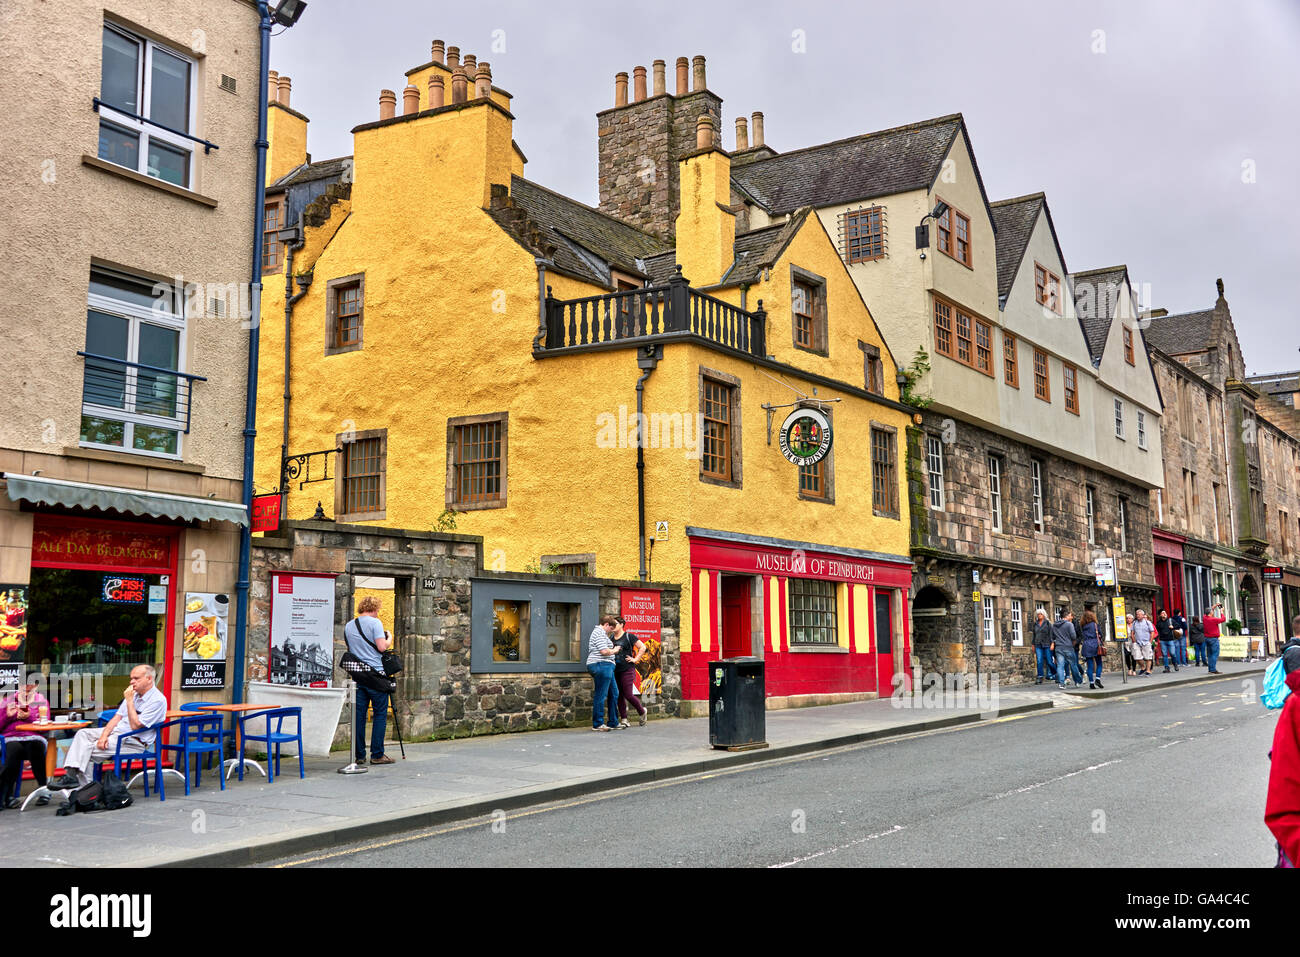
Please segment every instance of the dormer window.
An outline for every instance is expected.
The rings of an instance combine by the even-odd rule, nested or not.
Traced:
[[[937,220],[938,250],[969,267],[973,266],[969,217],[950,206]]]
[[[1038,263],[1035,263],[1035,300],[1041,305],[1059,315],[1061,314],[1060,295],[1060,280],[1058,276]]]

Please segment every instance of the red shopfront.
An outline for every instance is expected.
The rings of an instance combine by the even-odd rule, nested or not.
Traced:
[[[31,577],[28,595],[28,628],[24,662],[29,671],[47,666],[56,672],[103,675],[103,707],[113,706],[120,701],[132,667],[147,662],[157,668],[157,685],[167,694],[172,687],[172,623],[175,619],[179,529],[162,525],[37,514],[33,523]]]
[[[766,696],[892,694],[895,673],[907,680],[910,640],[905,601],[913,567],[907,558],[847,550],[819,551],[772,539],[746,540],[746,536],[713,537],[689,532],[692,589],[690,629],[682,645],[682,693],[685,700],[708,700],[707,662],[721,658],[750,655],[765,658]]]
[[[1184,538],[1158,530],[1153,530],[1153,548],[1156,580],[1158,592],[1156,606],[1152,611],[1157,617],[1161,609],[1167,609],[1171,616],[1178,610],[1184,609],[1183,574]]]

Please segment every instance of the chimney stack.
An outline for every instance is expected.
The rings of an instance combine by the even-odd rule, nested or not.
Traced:
[[[693,79],[692,92],[706,89],[705,58],[703,55],[697,55],[692,59],[693,71]]]
[[[439,39],[435,39],[432,44],[431,60],[436,64],[443,64],[445,55],[445,44],[443,40]]]
[[[465,103],[467,96],[467,86],[468,80],[465,72],[464,67],[458,65],[453,72],[452,81],[452,104]]]
[[[764,120],[762,112],[753,112],[752,117],[753,147],[757,148],[764,146]]]
[[[446,53],[446,61],[445,65],[453,74],[455,70],[460,64],[460,49],[456,46],[448,46]]]
[[[688,87],[688,76],[689,62],[686,57],[678,57],[676,63],[676,96],[682,96],[689,92]]]
[[[491,91],[491,72],[490,65],[486,60],[478,65],[475,76],[476,94],[476,98],[486,98],[490,97]]]
[[[737,151],[742,151],[748,149],[748,124],[745,117],[741,116],[736,118],[736,142],[735,147]]]
[[[664,60],[660,59],[656,59],[653,63],[653,95],[657,96],[665,93],[665,77],[666,65]]]
[[[404,88],[403,95],[403,115],[410,115],[419,112],[419,91],[417,87],[413,85],[408,85]]]
[[[435,74],[430,76],[429,81],[429,107],[435,109],[445,105],[445,94],[444,81],[442,76]]]
[[[701,149],[711,148],[713,144],[714,122],[711,116],[706,114],[699,117],[696,126],[697,137],[696,148]]]
[[[467,54],[462,57],[462,65],[468,78],[475,78],[477,70],[477,64],[476,55]]]
[[[268,102],[278,102],[278,71],[270,70],[268,73]]]
[[[381,91],[379,99],[380,105],[380,120],[392,119],[395,115],[396,101],[395,92],[385,89]]]
[[[290,106],[291,84],[291,79],[287,76],[279,76],[277,83],[278,89],[278,102],[286,108]]]
[[[646,99],[646,68],[643,66],[635,66],[633,72],[633,83],[634,87],[633,102],[640,102]]]
[[[628,74],[625,72],[618,72],[615,78],[615,107],[621,107],[626,106],[628,101],[627,96]]]

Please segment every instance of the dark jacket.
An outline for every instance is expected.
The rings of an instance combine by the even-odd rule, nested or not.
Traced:
[[[1158,640],[1166,642],[1176,640],[1173,631],[1173,625],[1170,619],[1166,619],[1156,618],[1156,625]]]
[[[1188,620],[1182,615],[1176,615],[1170,617],[1171,627],[1183,631],[1182,637],[1187,637],[1189,629]],[[1174,635],[1175,639],[1180,636]]]
[[[1292,637],[1283,647],[1282,651],[1283,659],[1283,666],[1285,674],[1289,675],[1300,669],[1300,637]]]
[[[1195,622],[1191,622],[1188,627],[1189,639],[1193,645],[1200,645],[1205,643],[1206,638],[1203,625]]]
[[[1053,634],[1057,652],[1074,651],[1076,632],[1074,623],[1065,619],[1061,619],[1052,626]]]
[[[1100,643],[1097,624],[1090,622],[1082,626],[1082,648],[1081,653],[1085,658],[1100,655]]]
[[[1047,648],[1051,645],[1053,638],[1053,629],[1052,624],[1048,618],[1044,617],[1040,625],[1036,619],[1033,628],[1033,646]]]

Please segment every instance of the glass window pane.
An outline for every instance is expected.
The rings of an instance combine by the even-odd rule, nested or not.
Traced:
[[[156,122],[177,131],[189,133],[189,114],[190,64],[175,55],[154,47],[152,53],[150,118]]]
[[[85,362],[84,402],[124,409],[124,397],[126,385],[126,367],[116,363],[88,358]],[[125,359],[127,355],[128,320],[89,309],[87,325],[86,352],[118,359]],[[120,444],[120,440],[106,444]]]
[[[179,186],[188,188],[190,154],[186,151],[167,146],[155,139],[149,138],[147,174]]]
[[[579,661],[580,641],[580,619],[581,605],[573,603],[548,602],[546,624],[547,662],[575,663]]]
[[[121,447],[124,443],[125,426],[121,422],[83,415],[81,419],[81,430],[80,441],[84,442]]]
[[[530,662],[530,644],[529,640],[530,620],[530,603],[507,600],[494,600],[493,605],[493,662]]]
[[[106,27],[103,32],[103,49],[100,97],[103,101],[128,113],[140,114],[138,97],[140,44]]]
[[[134,131],[128,130],[111,123],[101,120],[98,150],[98,157],[112,163],[138,171],[139,159],[139,134]]]
[[[158,304],[159,298],[154,292],[155,286],[166,290],[165,298],[162,304],[168,311],[172,311],[172,302],[171,287],[166,284],[157,284],[144,280],[98,271],[92,271],[90,280],[89,291],[92,295],[99,295],[152,309]]]
[[[177,454],[178,432],[170,430],[153,428],[135,424],[133,431],[134,436],[133,449],[168,454]]]

